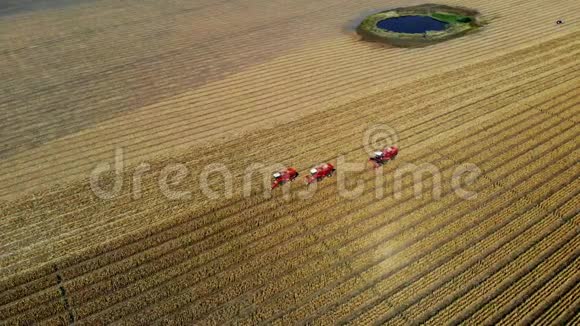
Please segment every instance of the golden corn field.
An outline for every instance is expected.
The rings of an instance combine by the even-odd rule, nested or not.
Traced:
[[[481,31],[429,47],[408,49],[363,42],[352,31],[365,15],[391,8],[422,4],[416,0],[223,1],[215,0],[123,1],[105,0],[59,1],[37,8],[33,0],[0,3],[1,138],[0,161],[0,323],[4,325],[119,324],[280,325],[373,324],[572,325],[580,323],[580,172],[579,168],[580,64],[580,3],[576,0],[547,1],[451,0],[441,3],[478,9],[489,22]],[[368,164],[364,139],[372,126],[386,126],[395,131],[400,154],[376,172]],[[296,166],[300,178],[270,193],[258,173],[247,176],[248,167]],[[338,174],[315,185],[315,193],[302,199],[308,169],[319,162],[335,162]],[[102,165],[123,173],[103,172],[99,185],[109,190],[120,184],[117,195],[105,199],[95,194],[92,176]],[[461,182],[469,197],[458,196],[456,180],[458,167],[477,167],[479,176]],[[183,199],[170,199],[160,184],[168,179],[172,190],[188,193]],[[209,165],[227,169],[231,183],[217,173],[201,180]],[[355,172],[341,172],[341,160],[365,166]],[[168,173],[167,167],[184,166],[188,172],[181,179]],[[401,170],[426,167],[412,176]],[[342,195],[360,189],[352,199]]]

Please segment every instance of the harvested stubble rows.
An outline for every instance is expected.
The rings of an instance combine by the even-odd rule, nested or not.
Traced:
[[[544,8],[541,1],[510,4],[494,0],[487,3],[464,1],[463,5],[478,7],[493,17],[499,17],[492,27],[475,38],[469,38],[424,52],[410,53],[397,50],[387,52],[365,47],[337,33],[355,11],[379,5],[377,1],[349,2],[328,1],[305,4],[298,2],[287,8],[278,3],[251,9],[283,22],[271,26],[264,22],[248,22],[248,13],[242,14],[223,3],[199,8],[183,8],[179,21],[168,24],[165,16],[151,18],[151,11],[136,12],[131,8],[113,8],[117,19],[131,19],[127,24],[130,28],[146,30],[155,35],[169,35],[173,37],[152,37],[146,49],[129,46],[114,47],[112,53],[107,46],[110,35],[134,35],[136,43],[142,41],[142,34],[123,31],[119,26],[107,29],[105,23],[109,19],[94,19],[94,25],[87,26],[88,32],[80,28],[63,40],[73,42],[65,47],[56,41],[29,48],[16,46],[6,52],[6,62],[10,63],[16,51],[20,55],[18,65],[7,65],[5,71],[14,75],[15,90],[8,93],[2,109],[7,110],[26,100],[24,112],[7,111],[2,129],[11,132],[5,143],[5,160],[0,161],[0,168],[10,169],[11,173],[0,177],[0,196],[7,196],[59,180],[88,173],[95,163],[109,158],[115,147],[123,146],[131,153],[130,158],[135,160],[181,146],[259,125],[269,125],[274,118],[284,119],[335,103],[344,102],[362,92],[367,92],[369,85],[395,85],[418,72],[431,71],[507,52],[537,41],[540,37],[553,38],[562,35],[564,30],[528,23],[535,20],[542,21],[577,9],[576,1],[566,0],[558,6]],[[220,35],[215,40],[204,33],[192,33],[199,38],[192,41],[191,24],[177,24],[182,20],[191,21],[191,15],[200,14],[208,18],[207,28],[221,28],[224,20],[247,28],[234,35]],[[29,87],[30,82],[18,79],[29,74],[16,73],[8,67],[46,70],[40,63],[52,62],[55,67],[37,80],[52,87]],[[239,70],[255,56],[265,60],[281,53],[289,43],[298,49],[273,61],[214,82],[225,73]],[[195,76],[208,84],[158,103],[161,94],[171,94],[196,85]],[[51,18],[50,22],[60,20],[78,23],[72,14]],[[7,27],[11,32],[22,21],[14,20]],[[38,59],[38,47],[51,57]],[[104,66],[90,67],[85,62],[102,62]],[[71,54],[58,52],[54,49],[74,49]],[[51,25],[49,30],[52,37],[60,36]],[[66,140],[48,141],[66,135]],[[152,74],[160,83],[151,84]],[[87,69],[73,73],[79,65]],[[147,56],[141,60],[136,59],[145,52]],[[128,115],[115,116],[132,109]],[[193,68],[184,72],[183,65]],[[575,26],[570,18],[567,26]],[[299,47],[307,41],[311,46]],[[115,60],[100,60],[105,56]],[[381,73],[388,68],[389,74]]]
[[[28,225],[28,234],[20,234],[8,231],[3,236],[7,239],[15,239],[6,249],[14,251],[21,247],[33,245],[42,246],[43,244],[36,241],[40,234],[59,234],[61,226],[67,229],[74,229],[84,225],[90,225],[96,237],[100,237],[100,228],[90,221],[95,221],[107,228],[111,228],[109,221],[114,218],[125,215],[130,216],[136,221],[142,219],[144,215],[163,214],[169,209],[176,211],[176,207],[173,203],[161,202],[159,206],[148,205],[152,211],[144,211],[141,201],[131,201],[131,194],[127,193],[120,198],[116,199],[113,203],[98,201],[93,205],[94,200],[87,184],[59,193],[57,198],[61,199],[60,203],[55,203],[55,198],[47,195],[45,200],[29,202],[8,212],[14,214],[5,219],[3,225],[8,225],[14,222]],[[519,81],[520,77],[508,75],[499,79],[494,79],[498,73],[509,73],[516,70],[536,75],[550,66],[539,67],[535,66],[543,62],[553,65],[574,63],[576,44],[572,43],[564,46],[559,50],[542,53],[542,48],[538,48],[533,53],[543,54],[538,57],[534,57],[516,65],[508,65],[497,71],[488,71],[489,67],[483,65],[473,72],[481,71],[487,74],[458,80],[455,73],[448,74],[440,81],[451,80],[448,88],[443,87],[421,92],[421,97],[405,98],[398,93],[413,94],[411,90],[398,89],[384,94],[383,101],[372,101],[376,106],[364,120],[368,122],[380,121],[383,103],[395,104],[394,109],[401,109],[396,113],[399,118],[388,123],[395,124],[424,116],[423,112],[419,110],[409,109],[408,106],[415,107],[427,98],[436,99],[441,99],[440,89],[448,91],[447,96],[435,104],[438,109],[443,110],[450,105],[457,107],[466,100],[474,101],[470,92],[464,90],[481,90],[483,85],[487,86],[486,92],[500,81],[508,85],[512,82]],[[324,152],[317,148],[294,145],[285,146],[288,150],[301,153],[297,156],[293,156],[285,159],[307,162],[312,155],[312,150],[317,149],[319,154],[323,154],[322,158],[328,158],[336,153],[337,143],[350,142],[360,142],[360,137],[341,136],[331,147],[332,140],[324,148]],[[247,158],[242,158],[227,165],[238,170],[242,169],[253,161],[267,161],[272,149],[281,145],[271,143],[272,137],[266,137],[257,147],[262,149]],[[335,119],[337,115],[327,117],[315,130],[308,124],[301,128],[310,128],[311,133],[299,138],[294,133],[294,126],[280,130],[296,140],[297,145],[324,132],[324,122],[335,123],[337,127],[348,128],[348,124],[336,123]],[[347,106],[350,110],[347,122],[352,125],[359,121],[359,131],[361,118],[358,112],[352,110],[358,103]],[[197,165],[203,165],[211,162],[217,158],[215,149],[208,158],[202,159],[194,159],[190,167],[195,170]],[[42,217],[53,212],[67,212],[55,217],[63,222],[50,226]],[[78,204],[79,209],[71,211],[67,206],[69,196],[73,196]],[[149,174],[144,181],[145,185],[154,185],[157,179],[153,174]],[[486,93],[482,92],[485,103],[496,101],[499,97],[490,96]],[[150,189],[155,188],[145,186],[144,197],[151,196]],[[511,89],[499,96],[507,96],[515,94],[516,90]],[[412,131],[403,130],[400,137],[408,137]],[[562,43],[550,43],[545,45],[550,49],[558,44],[565,44],[563,39]],[[183,209],[191,209],[193,205],[189,203],[181,205]],[[504,58],[506,62],[518,62],[514,57]],[[260,139],[260,134],[250,139],[253,144]],[[82,234],[82,242],[86,241],[90,238],[88,234]],[[430,81],[423,83],[417,83],[417,87],[427,86]],[[73,214],[87,217],[72,219]],[[419,106],[419,109],[433,107],[434,105]],[[126,184],[130,182],[131,175],[127,175]],[[243,143],[237,147],[242,148],[247,145]],[[424,126],[420,126],[420,130],[424,133]],[[428,123],[435,126],[436,122],[432,121]],[[26,250],[31,255],[35,251]],[[565,70],[567,66],[557,68]],[[560,54],[568,56],[563,59]],[[30,203],[36,206],[30,207]]]
[[[442,171],[442,180],[448,180],[456,163],[473,162],[485,172],[472,189],[478,191],[478,199],[466,202],[454,196],[447,183],[426,178],[424,187],[442,183],[442,199],[414,198],[410,179],[405,179],[401,199],[372,197],[373,174],[364,173],[355,176],[365,181],[366,195],[355,201],[340,200],[332,183],[322,183],[315,199],[285,203],[281,198],[241,200],[197,218],[183,206],[183,223],[152,234],[136,235],[137,241],[113,243],[77,257],[58,262],[57,273],[50,266],[3,282],[2,313],[8,323],[36,320],[57,323],[74,319],[78,323],[125,321],[134,322],[201,319],[210,323],[233,321],[250,324],[261,321],[284,323],[301,320],[324,323],[343,321],[391,321],[396,322],[449,320],[498,321],[527,316],[553,315],[558,298],[542,295],[543,284],[525,284],[543,276],[566,299],[577,283],[577,276],[567,264],[575,266],[578,256],[578,204],[577,127],[573,119],[578,107],[578,72],[574,68],[577,45],[569,42],[550,42],[547,55],[541,46],[513,54],[512,61],[501,58],[472,67],[482,84],[464,86],[471,76],[455,79],[451,73],[437,77],[448,85],[446,91],[416,95],[412,90],[396,97],[386,92],[356,102],[339,110],[333,118],[347,133],[338,133],[329,141],[302,148],[296,159],[305,166],[308,156],[330,157],[339,150],[352,160],[364,154],[356,140],[361,132],[352,110],[372,122],[380,117],[381,98],[401,103],[401,111],[392,117],[399,123],[405,162],[432,162]],[[325,132],[300,120],[280,134],[293,132],[297,138],[306,138],[309,132]],[[33,204],[49,205],[70,190],[64,189]],[[61,293],[56,290],[56,274],[62,275],[68,306],[64,306]],[[27,238],[16,229],[8,233],[16,239]],[[400,161],[386,168],[386,173],[392,173]],[[229,148],[236,150],[244,144],[232,142]],[[497,74],[507,67],[513,72],[509,75]],[[249,138],[259,146],[259,133]],[[153,180],[146,180],[143,185],[150,188]]]
[[[376,322],[438,324],[442,322],[503,323],[542,321],[562,323],[577,318],[580,245],[578,143],[579,80],[579,33],[573,33],[528,46],[525,42],[527,33],[518,34],[524,48],[477,59],[481,62],[450,71],[448,62],[439,63],[449,71],[365,96],[357,96],[324,112],[320,119],[298,118],[272,131],[259,130],[222,143],[219,149],[207,146],[174,155],[169,161],[186,162],[195,176],[205,164],[218,161],[228,164],[239,182],[243,169],[253,162],[289,162],[304,171],[313,162],[331,160],[340,152],[350,161],[362,161],[366,156],[360,140],[368,124],[387,123],[399,131],[401,158],[385,167],[384,199],[375,198],[375,175],[369,171],[347,175],[348,181],[362,180],[364,195],[352,201],[339,198],[335,182],[322,182],[314,198],[306,200],[263,199],[258,192],[247,200],[238,195],[221,203],[207,203],[199,190],[193,190],[193,201],[173,202],[165,200],[156,187],[158,174],[168,160],[157,158],[142,181],[142,200],[133,200],[129,188],[113,201],[96,200],[85,182],[74,183],[0,205],[2,209],[0,247],[3,253],[0,266],[8,275],[0,280],[0,315],[4,324],[15,324],[33,321],[49,324],[138,323],[162,324],[169,321],[205,324],[253,324],[261,322],[285,325],[301,321],[317,324]],[[400,197],[393,197],[392,173],[407,163],[433,163],[441,172],[441,179],[424,175],[424,197],[415,198],[412,177],[404,178]],[[462,200],[452,191],[450,181],[454,168],[463,163],[474,163],[484,172],[469,189],[478,192],[474,200]],[[153,117],[159,122],[145,131],[162,135],[160,145],[172,141],[164,130],[181,119],[152,114],[137,116],[144,125]],[[61,154],[74,163],[76,146],[88,146],[100,138],[71,138]],[[213,101],[212,96],[226,86],[217,85],[179,101]],[[205,123],[208,130],[215,124],[217,114],[211,106],[205,106],[206,119],[202,115],[183,121]],[[248,98],[241,109],[251,123],[262,102]],[[493,34],[481,36],[499,44],[514,42],[511,34]],[[272,103],[272,112],[286,113],[291,107],[281,101]],[[276,69],[292,73],[293,58],[287,58]],[[298,87],[287,101],[304,96],[304,104],[314,105]],[[232,104],[240,94],[229,98],[228,114],[233,118],[238,114]],[[30,150],[19,158],[47,160]],[[441,199],[434,199],[428,190],[441,185]],[[355,66],[330,75],[336,77],[362,69]],[[339,54],[353,49],[342,43],[333,48]],[[312,62],[312,67],[326,66],[322,55]],[[466,45],[458,41],[441,50],[459,49]],[[101,140],[105,141],[132,131],[124,129]],[[458,57],[478,56],[476,52],[458,52]],[[334,60],[334,65],[347,66],[349,61]],[[288,86],[282,83],[271,90],[278,92]],[[319,88],[322,100],[331,93]],[[223,153],[243,153],[233,157],[223,157]],[[513,10],[491,5],[490,10]],[[27,167],[20,168],[20,175],[27,176]],[[144,147],[134,151],[135,155],[148,150]],[[244,83],[241,77],[229,85]],[[295,191],[301,186],[295,183],[289,186]],[[541,14],[549,17],[554,7]],[[368,49],[355,54],[369,55]],[[320,9],[332,2],[323,1]]]

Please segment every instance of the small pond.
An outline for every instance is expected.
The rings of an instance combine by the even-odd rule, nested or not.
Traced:
[[[403,16],[399,17],[391,18],[379,21],[376,26],[381,29],[399,33],[421,34],[430,31],[444,31],[448,26],[448,24],[428,16]]]

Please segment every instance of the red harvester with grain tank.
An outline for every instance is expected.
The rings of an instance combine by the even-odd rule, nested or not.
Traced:
[[[297,178],[299,174],[298,173],[295,168],[290,167],[285,170],[276,172],[273,175],[273,180],[272,184],[271,189],[274,189],[285,184],[285,183],[290,182]]]
[[[374,152],[374,156],[369,158],[369,161],[373,163],[375,169],[383,165],[389,161],[395,159],[398,153],[398,147],[396,146],[389,146],[391,147],[387,147],[382,150]]]
[[[306,180],[307,184],[310,184],[314,182],[318,182],[323,180],[323,179],[327,177],[331,177],[335,171],[335,169],[333,165],[329,163],[325,163],[314,167],[310,169],[310,175],[306,176]]]

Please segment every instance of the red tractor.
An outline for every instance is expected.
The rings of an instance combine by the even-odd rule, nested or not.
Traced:
[[[383,149],[384,150],[374,152],[374,156],[369,158],[369,161],[373,163],[375,169],[376,168],[377,168],[389,161],[395,159],[398,153],[398,147],[396,146],[392,146],[388,147]]]
[[[306,176],[306,180],[307,184],[311,184],[311,183],[320,181],[327,177],[331,177],[335,171],[335,169],[333,165],[329,163],[325,163],[314,167],[310,170],[310,175]]]
[[[275,189],[279,186],[281,186],[290,181],[292,181],[297,178],[299,174],[298,173],[295,168],[290,167],[283,171],[281,171],[273,173],[273,180],[272,184],[271,189]]]

